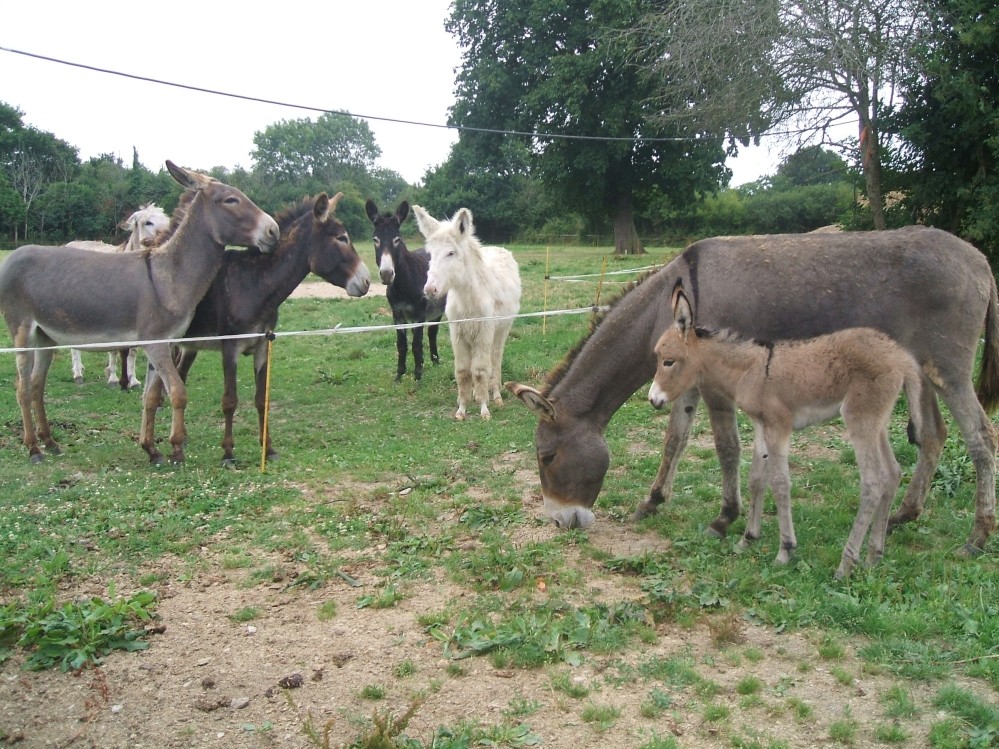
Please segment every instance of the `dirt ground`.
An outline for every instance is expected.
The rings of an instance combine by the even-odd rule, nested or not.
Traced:
[[[167,561],[156,569],[172,581],[158,585],[161,634],[150,635],[147,651],[112,654],[102,667],[77,674],[57,671],[28,672],[19,657],[0,667],[0,732],[9,747],[62,747],[159,749],[187,747],[341,747],[363,734],[373,714],[400,716],[418,696],[424,699],[405,732],[430,746],[435,729],[472,720],[487,726],[526,723],[546,747],[622,749],[639,747],[654,734],[676,736],[679,747],[730,747],[733,735],[785,741],[789,747],[829,746],[829,724],[851,718],[861,727],[852,747],[883,746],[873,740],[873,726],[886,724],[880,698],[896,681],[885,675],[866,675],[853,654],[829,664],[817,659],[817,644],[808,634],[786,633],[738,622],[738,642],[719,647],[710,619],[693,629],[662,624],[652,645],[633,645],[625,655],[588,656],[582,666],[527,670],[496,669],[487,656],[452,662],[418,622],[419,614],[438,612],[460,600],[463,591],[441,578],[406,587],[406,597],[391,609],[357,608],[358,597],[379,583],[369,558],[343,570],[364,588],[338,583],[313,591],[289,584],[299,572],[292,560],[272,560],[280,572],[268,585],[247,585],[244,572],[224,570],[221,558],[204,560],[211,571],[181,584]],[[715,696],[658,685],[673,698],[672,708],[657,718],[643,718],[639,707],[656,684],[640,679],[613,679],[622,658],[635,667],[651,658],[689,657],[699,673],[721,687]],[[668,540],[640,538],[626,525],[598,521],[589,542],[615,556],[668,547]],[[588,601],[640,595],[634,579],[597,576],[581,593]],[[905,722],[905,729],[914,740],[937,717],[928,705],[936,687],[909,685],[922,716]],[[583,709],[588,705],[617,707],[621,712],[611,727],[603,729],[582,719]],[[736,685],[750,674],[762,681],[761,699],[751,707],[742,702]],[[592,691],[576,700],[553,688],[552,677],[561,673]],[[706,704],[729,705],[731,713],[723,723],[705,720]],[[106,595],[107,580],[94,580],[92,589],[73,590],[73,596]],[[545,525],[531,529],[521,543],[548,537],[558,530]],[[382,700],[364,699],[362,689],[374,685],[385,688]],[[811,706],[813,713],[804,720],[790,706],[794,699]],[[234,621],[236,612],[256,608],[260,614],[249,623]],[[319,615],[320,607],[334,600],[337,614],[325,622]],[[536,711],[523,717],[509,717],[517,705],[532,705]],[[856,675],[849,685],[831,672],[838,668]],[[751,648],[763,656],[752,660],[739,656]],[[410,663],[408,676],[398,673],[401,663]],[[524,507],[541,517],[540,506]]]
[[[897,681],[891,677],[866,673],[849,642],[845,658],[828,664],[817,657],[817,643],[809,633],[783,633],[735,620],[736,642],[720,647],[710,618],[692,629],[660,624],[655,642],[609,656],[587,655],[582,666],[524,670],[496,668],[487,656],[451,662],[417,619],[422,614],[459,609],[463,590],[442,577],[405,586],[405,598],[389,609],[357,608],[358,598],[383,582],[374,573],[380,548],[374,548],[343,569],[361,588],[339,580],[316,590],[291,584],[302,571],[293,559],[268,559],[277,571],[269,584],[248,583],[245,570],[226,570],[219,552],[204,549],[206,572],[188,580],[166,559],[155,569],[167,582],[156,585],[160,633],[149,635],[149,649],[134,653],[115,652],[100,668],[74,673],[25,671],[20,655],[0,667],[0,745],[21,748],[125,749],[300,747],[344,747],[369,728],[371,716],[400,715],[418,698],[423,700],[405,732],[430,746],[436,728],[474,721],[487,726],[526,723],[546,748],[635,749],[655,734],[674,736],[680,748],[731,747],[738,735],[748,747],[780,741],[790,748],[833,746],[828,727],[836,721],[853,720],[858,727],[853,747],[885,746],[874,739],[874,727],[887,724],[881,698]],[[616,678],[622,660],[636,667],[652,658],[689,657],[699,673],[719,686],[715,695],[657,685],[674,700],[670,709],[655,718],[642,717],[640,706],[656,683],[634,678]],[[668,540],[642,537],[632,527],[604,519],[589,534],[591,544],[615,557],[668,549]],[[580,592],[579,604],[641,596],[635,578],[595,574]],[[903,723],[911,746],[924,745],[929,724],[940,718],[929,704],[938,686],[906,683],[921,713]],[[617,707],[621,713],[608,728],[583,719],[588,705]],[[553,687],[552,678],[567,673],[572,683],[591,687],[588,696],[576,699]],[[94,579],[91,585],[64,592],[67,596],[106,596],[109,580]],[[542,518],[532,477],[525,477],[525,513]],[[546,523],[524,529],[520,544],[547,538],[558,531]],[[750,675],[763,683],[758,700],[748,702],[736,685]],[[340,292],[325,283],[300,287],[297,296]],[[717,721],[707,718],[707,705],[727,706],[731,713]],[[371,685],[384,688],[384,697],[373,701],[360,693]],[[236,613],[251,608],[260,612],[251,621],[239,621]],[[336,614],[324,622],[319,611],[334,601]],[[118,593],[128,595],[130,582],[118,580]],[[804,717],[794,704],[810,705],[811,714]],[[843,671],[856,677],[844,684]],[[763,657],[744,657],[751,650]]]

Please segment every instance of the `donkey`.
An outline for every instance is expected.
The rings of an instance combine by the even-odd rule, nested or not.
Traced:
[[[919,365],[910,353],[882,333],[871,328],[850,328],[803,341],[768,343],[747,340],[725,331],[717,332],[695,327],[690,305],[679,282],[673,293],[674,321],[654,346],[658,367],[647,398],[657,410],[689,390],[702,385],[724,395],[744,411],[754,424],[755,436],[749,482],[751,501],[745,533],[739,544],[744,548],[760,537],[764,495],[769,484],[777,506],[781,543],[775,562],[787,563],[796,547],[791,508],[788,456],[792,432],[841,414],[856,455],[861,485],[860,507],[836,572],[837,579],[847,576],[858,561],[860,548],[869,529],[867,564],[872,567],[882,556],[890,506],[900,483],[901,470],[890,446],[888,427],[894,404],[903,385],[910,402],[919,403],[922,385]],[[918,443],[920,412],[913,408],[911,436]]]
[[[409,203],[403,200],[393,213],[379,213],[374,200],[368,199],[365,205],[367,216],[374,226],[375,255],[381,279],[386,286],[386,296],[392,311],[393,323],[397,326],[412,324],[412,350],[414,362],[414,380],[421,380],[424,367],[423,339],[425,323],[430,322],[426,327],[431,359],[434,364],[440,363],[437,345],[438,326],[445,310],[446,298],[430,300],[424,293],[430,259],[429,253],[424,248],[408,251],[399,229],[409,214]],[[406,371],[407,349],[407,334],[404,328],[396,327],[397,365],[396,382],[400,381]]]
[[[346,290],[351,297],[360,297],[367,293],[370,283],[369,271],[357,253],[344,226],[335,215],[335,208],[344,195],[338,192],[332,199],[322,193],[315,197],[306,197],[296,206],[288,208],[275,216],[281,231],[280,243],[274,253],[262,254],[254,250],[225,252],[221,267],[204,298],[198,303],[192,320],[184,335],[185,339],[208,337],[216,340],[183,340],[177,343],[175,358],[180,376],[185,381],[200,350],[221,350],[224,381],[222,409],[224,415],[223,466],[234,466],[233,417],[238,404],[237,385],[237,363],[240,354],[253,355],[255,398],[261,442],[264,438],[263,424],[265,408],[267,343],[264,334],[276,328],[280,306],[310,272]],[[154,403],[162,400],[163,383],[157,371],[150,369],[147,376],[147,392]],[[267,459],[277,458],[268,433],[265,447]],[[219,336],[247,335],[255,333],[260,336],[217,340]]]
[[[603,431],[618,408],[653,377],[657,365],[652,347],[672,321],[670,295],[678,279],[682,281],[695,317],[703,327],[732,330],[745,337],[772,340],[809,338],[849,327],[871,327],[883,331],[914,355],[930,384],[911,407],[921,412],[920,454],[900,509],[889,519],[889,527],[917,518],[921,511],[944,444],[946,430],[936,396],[943,398],[960,429],[977,472],[975,523],[964,551],[982,550],[995,526],[995,433],[986,412],[999,405],[999,310],[995,280],[986,258],[969,243],[938,229],[915,226],[891,231],[724,237],[696,241],[659,271],[646,276],[616,300],[608,312],[596,320],[590,332],[547,377],[543,392],[514,382],[508,386],[539,418],[535,439],[545,510],[562,527],[588,527],[594,520],[592,510],[610,463]],[[707,531],[721,537],[740,513],[739,474],[740,450],[735,407],[730,398],[706,385],[686,391],[671,408],[661,464],[646,500],[635,510],[636,519],[652,514],[668,497],[700,398],[706,403],[722,471],[722,510]],[[983,325],[985,338],[976,397],[972,374]]]
[[[17,353],[17,397],[24,425],[24,443],[34,464],[43,460],[39,439],[49,452],[58,454],[61,448],[53,438],[44,405],[45,384],[56,346],[140,340],[149,361],[167,384],[173,412],[170,440],[173,462],[184,461],[186,388],[172,360],[169,340],[185,333],[200,299],[204,296],[221,264],[226,245],[243,245],[269,251],[277,245],[280,231],[275,221],[235,188],[167,161],[166,167],[175,180],[194,195],[173,217],[176,227],[164,245],[118,256],[59,247],[24,246],[11,253],[0,268],[0,307],[15,347],[26,349]],[[163,461],[154,441],[152,413],[157,405],[146,395],[139,442],[153,463]],[[115,304],[108,304],[102,290],[113,287],[117,293]]]
[[[504,248],[482,245],[475,235],[472,212],[462,207],[451,220],[436,221],[422,207],[414,205],[413,210],[430,255],[430,262],[424,291],[430,299],[446,299],[445,310],[449,323],[458,393],[458,408],[454,417],[461,421],[467,417],[466,406],[473,397],[480,406],[480,417],[490,419],[487,401],[491,398],[497,406],[502,405],[500,383],[504,346],[520,304],[521,286],[518,266],[512,254]]]
[[[147,246],[154,246],[165,240],[170,224],[170,218],[155,202],[142,206],[119,224],[119,228],[128,232],[128,239],[121,245],[110,245],[97,241],[78,240],[70,242],[65,246],[107,252],[133,252]],[[135,377],[135,361],[137,349],[133,347],[108,353],[108,364],[105,370],[108,386],[118,385],[123,391],[141,387],[141,382]],[[74,381],[78,386],[84,383],[84,367],[80,349],[71,349],[72,369]],[[116,376],[118,371],[117,360],[120,353],[122,363],[121,376]]]

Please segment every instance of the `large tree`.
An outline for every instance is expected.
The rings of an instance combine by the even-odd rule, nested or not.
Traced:
[[[456,0],[445,28],[457,37],[463,57],[456,84],[456,102],[451,111],[451,124],[466,128],[460,135],[466,153],[476,153],[481,164],[491,164],[503,138],[524,138],[536,158],[535,172],[571,212],[611,218],[617,254],[642,252],[633,217],[656,195],[665,194],[680,206],[695,199],[697,193],[712,190],[727,179],[722,140],[694,137],[705,134],[702,129],[651,123],[649,99],[655,89],[627,59],[625,47],[607,37],[607,31],[633,25],[652,5],[651,0],[606,0],[596,3],[579,0],[528,0],[511,4],[501,0]],[[479,130],[514,131],[530,135],[486,133]]]
[[[49,133],[24,124],[22,111],[0,101],[0,169],[12,189],[19,195],[23,205],[23,237],[19,236],[19,230],[15,226],[14,237],[15,244],[27,236],[33,204],[49,185],[58,182],[67,182],[72,179],[79,165],[77,149]]]
[[[906,207],[921,220],[967,237],[995,259],[999,253],[999,113],[999,8],[993,0],[939,0],[937,17],[942,22],[938,42],[928,48],[926,67],[913,77],[904,103],[894,120],[903,140],[898,167],[902,175],[899,187],[906,196]]]
[[[282,183],[297,183],[308,182],[328,188],[342,181],[354,181],[360,176],[371,172],[381,152],[367,123],[362,120],[346,115],[327,113],[315,119],[282,120],[254,134],[254,150],[252,156],[255,163],[254,171],[271,181]]]
[[[659,102],[665,122],[695,121],[705,127],[756,130],[761,127],[796,139],[798,144],[830,144],[854,152],[863,174],[876,228],[886,228],[882,183],[883,118],[897,100],[900,85],[919,60],[918,54],[933,31],[932,16],[924,0],[688,0],[661,4],[633,28],[629,38],[639,53],[638,61],[650,79],[659,81]],[[838,125],[853,123],[854,138],[842,138]]]

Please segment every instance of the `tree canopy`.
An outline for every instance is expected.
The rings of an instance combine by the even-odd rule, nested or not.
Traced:
[[[697,131],[652,123],[648,101],[653,89],[626,58],[626,49],[606,36],[606,30],[627,28],[652,6],[645,0],[616,0],[594,4],[580,0],[533,0],[513,4],[498,0],[457,0],[445,27],[455,35],[464,53],[457,79],[457,100],[451,111],[451,123],[468,129],[460,136],[465,147],[485,164],[493,164],[503,138],[523,137],[532,156],[531,168],[567,211],[609,216],[613,219],[616,253],[641,251],[633,213],[645,209],[654,196],[667,195],[678,204],[693,201],[700,192],[712,190],[727,178],[722,143]],[[474,129],[517,131],[533,135],[520,136],[478,132]]]

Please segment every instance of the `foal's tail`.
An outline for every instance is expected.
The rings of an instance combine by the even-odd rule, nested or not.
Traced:
[[[979,402],[987,413],[994,411],[999,405],[999,300],[995,278],[990,272],[991,289],[985,317],[985,328],[984,345],[976,391]]]

